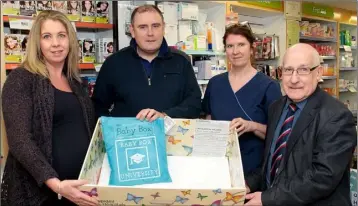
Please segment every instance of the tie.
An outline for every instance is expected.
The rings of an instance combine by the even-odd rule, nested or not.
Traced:
[[[280,134],[275,143],[275,148],[274,152],[272,156],[271,166],[270,175],[270,179],[271,185],[273,181],[277,172],[286,150],[286,143],[288,138],[287,138],[291,132],[294,118],[294,114],[297,109],[296,105],[292,103],[289,105],[289,109],[286,117],[284,121],[279,134]]]

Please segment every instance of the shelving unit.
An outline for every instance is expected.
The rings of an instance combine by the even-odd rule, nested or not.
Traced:
[[[340,96],[340,100],[347,105],[347,106],[352,112],[356,117],[357,115],[358,104],[357,97],[357,91],[356,93],[357,85],[358,70],[357,57],[357,48],[356,44],[352,46],[352,44],[348,45],[343,45],[349,43],[345,41],[345,37],[340,38],[339,54],[340,70],[339,86]],[[339,32],[347,31],[351,34],[349,35],[357,37],[357,25],[351,24],[347,24],[339,23]]]
[[[339,73],[338,60],[337,56],[339,52],[338,37],[338,31],[337,33],[338,23],[334,21],[317,17],[308,16],[304,16],[301,21],[300,30],[300,42],[306,43],[310,44],[315,47],[320,54],[321,63],[324,67],[324,70],[322,78],[320,82],[320,87],[322,88],[333,96],[339,99],[339,94],[340,94],[338,86]],[[315,25],[316,30],[312,29],[311,25]],[[321,30],[326,29],[323,31]]]
[[[91,29],[102,30],[100,29],[107,30],[112,30],[113,28],[113,24],[96,23],[88,22],[74,22],[76,27],[76,28],[81,29]],[[17,16],[12,16],[4,15],[3,18],[3,22],[5,23],[9,23],[9,19],[12,18],[16,19],[20,19],[24,20],[25,19],[34,19],[33,17]]]
[[[109,2],[109,18],[110,22],[108,23],[84,22],[80,21],[76,21],[72,22],[76,30],[78,39],[83,39],[87,38],[92,39],[95,41],[92,43],[96,44],[96,39],[101,38],[113,38],[113,42],[114,46],[118,45],[116,36],[116,32],[114,30],[114,26],[118,20],[117,17],[117,7],[113,7],[112,2]],[[5,15],[1,15],[2,25],[3,25],[3,29],[2,33],[8,34],[13,32],[27,35],[29,31],[25,29],[24,30],[14,29],[10,29],[10,22],[12,19],[19,20],[34,20],[35,17],[23,16]],[[82,71],[87,71],[84,73],[95,73],[98,67],[98,63],[99,64],[103,63],[97,60],[95,63],[79,63],[78,68]],[[19,66],[21,64],[10,62],[5,62],[3,68],[7,73]]]
[[[186,54],[190,55],[203,56],[224,56],[227,55],[223,52],[215,51],[207,51],[191,50],[183,50]]]
[[[78,39],[82,39],[89,38],[95,40],[99,38],[113,38],[113,42],[114,46],[118,45],[117,40],[117,34],[114,28],[118,21],[118,14],[117,7],[112,5],[112,1],[109,1],[109,24],[103,23],[80,22],[82,21],[73,22],[73,25],[76,30]],[[9,28],[13,20],[24,20],[21,22],[26,22],[28,23],[32,20],[34,20],[34,17],[23,16],[3,15],[4,10],[1,7],[0,12],[0,38],[3,43],[6,34],[10,34],[14,33],[27,35],[29,32],[29,30],[24,28],[23,29],[19,29]],[[1,62],[0,67],[0,95],[2,91],[1,89],[4,83],[7,75],[14,69],[18,67],[21,63],[13,63],[5,62],[4,48],[4,44],[0,42],[0,58]],[[1,175],[8,151],[6,137],[2,115],[0,115],[1,137],[1,148],[0,148],[2,158],[0,163],[1,169]],[[79,63],[78,66],[81,71],[81,76],[96,76],[96,72],[99,71],[100,63]],[[95,45],[96,41],[93,42]],[[31,22],[29,25],[31,26]],[[1,109],[1,103],[0,106]]]
[[[320,42],[336,42],[338,41],[334,38],[330,38],[316,37],[301,35],[300,34],[300,39],[303,40],[309,41]]]
[[[280,64],[280,58],[284,53],[286,49],[286,21],[284,16],[283,7],[283,2],[277,4],[281,4],[281,7],[276,9],[266,8],[261,8],[257,5],[251,4],[253,2],[229,2],[227,6],[227,14],[230,18],[234,18],[234,14],[238,14],[238,18],[239,22],[247,22],[250,27],[256,38],[254,43],[255,51],[255,60],[253,63],[255,68],[259,71],[261,71],[275,79],[278,77],[276,70]],[[265,51],[265,46],[271,50],[270,55],[264,55]],[[271,39],[272,39],[269,44],[265,44],[265,39]],[[272,48],[274,48],[274,52],[272,52]]]

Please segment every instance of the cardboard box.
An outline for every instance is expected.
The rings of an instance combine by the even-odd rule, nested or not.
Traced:
[[[240,152],[238,138],[236,133],[231,133],[224,138],[221,146],[224,146],[224,155],[221,156],[227,160],[228,170],[230,174],[231,188],[220,188],[200,189],[186,188],[170,189],[160,188],[153,186],[153,188],[136,186],[135,187],[109,186],[99,185],[99,181],[101,174],[104,170],[102,167],[106,156],[105,145],[102,137],[101,124],[100,119],[96,126],[80,175],[79,179],[83,179],[88,180],[90,184],[82,186],[81,190],[88,195],[98,197],[101,205],[243,205],[245,198],[246,192]],[[193,143],[195,146],[195,133],[197,129],[198,121],[205,122],[214,122],[207,120],[197,120],[175,119],[176,124],[171,130],[167,137],[167,150],[168,156],[184,156],[190,158],[196,154],[195,147],[193,151]],[[215,176],[211,170],[207,173]],[[191,176],[185,176],[185,178],[191,178]],[[190,170],[190,168],[185,169]]]
[[[198,5],[194,3],[180,2],[178,5],[178,19],[181,20],[199,20],[199,9]]]
[[[193,42],[194,48],[192,49],[197,50],[207,50],[207,39],[205,35],[192,35],[188,37],[187,36],[187,41]]]
[[[177,25],[178,23],[178,17],[177,13],[178,3],[170,2],[159,2],[157,6],[161,11],[162,13],[166,24],[172,24]]]
[[[165,38],[167,42],[168,45],[171,46],[175,46],[178,41],[178,25],[176,24],[167,24],[166,22],[165,27]]]
[[[192,25],[191,21],[179,21],[178,24],[179,22],[178,31],[178,41],[184,41],[182,42],[186,41],[187,37],[191,36],[193,34]]]
[[[106,59],[107,58],[111,55],[112,55],[114,51],[113,38],[98,38],[96,42],[96,62],[99,63],[103,63]]]

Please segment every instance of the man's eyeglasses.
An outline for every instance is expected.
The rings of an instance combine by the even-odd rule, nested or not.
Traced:
[[[301,67],[297,69],[289,68],[282,68],[281,66],[282,75],[292,75],[294,71],[296,71],[298,75],[307,75],[311,73],[311,71],[315,70],[318,66],[319,66],[321,65],[317,65],[317,66],[310,68]]]

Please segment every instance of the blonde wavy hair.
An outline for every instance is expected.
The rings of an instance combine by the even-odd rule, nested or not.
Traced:
[[[62,13],[58,11],[52,10],[44,11],[38,14],[34,22],[30,31],[25,58],[21,66],[32,73],[40,75],[46,78],[49,78],[49,73],[47,69],[45,64],[45,60],[41,50],[40,44],[41,34],[41,27],[44,22],[49,19],[55,21],[61,22],[66,29],[69,40],[69,52],[66,58],[65,63],[65,74],[68,79],[74,79],[81,82],[81,80],[78,69],[78,43],[76,33],[71,23],[66,16]]]

